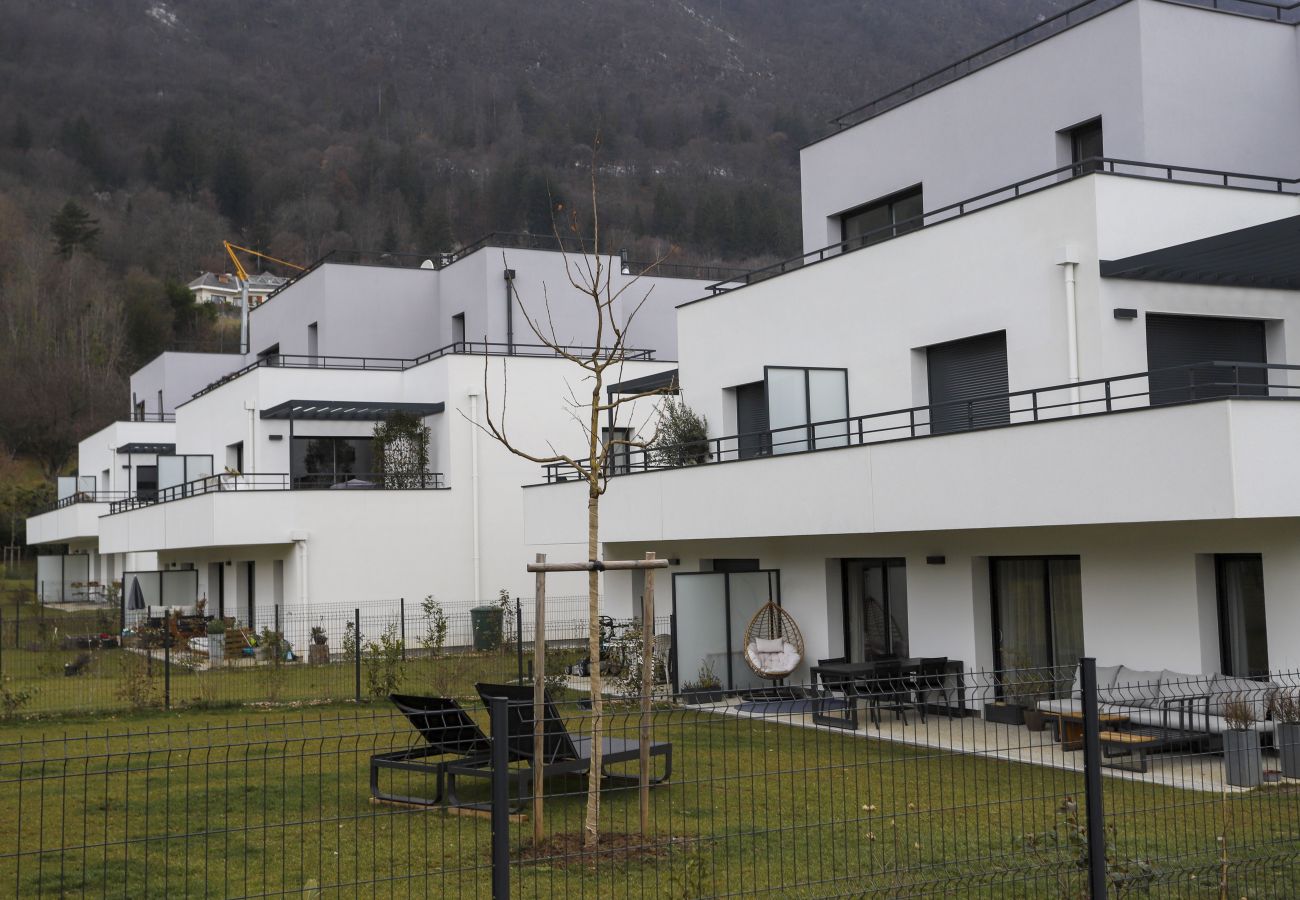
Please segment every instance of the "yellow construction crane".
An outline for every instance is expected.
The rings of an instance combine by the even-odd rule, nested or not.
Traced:
[[[224,248],[234,265],[241,292],[241,314],[240,349],[242,353],[249,353],[249,298],[248,294],[249,276],[236,253],[238,251],[294,269],[300,272],[307,271],[305,267],[279,259],[258,251],[223,241]]]
[[[224,248],[235,266],[236,274],[242,282],[247,282],[249,276],[236,253],[236,251],[244,253],[301,271],[307,271],[305,267],[279,259],[252,249],[233,244],[228,241],[223,241]]]

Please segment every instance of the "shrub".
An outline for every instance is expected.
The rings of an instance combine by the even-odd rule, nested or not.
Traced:
[[[655,437],[647,449],[647,455],[653,464],[664,467],[678,467],[706,463],[710,458],[708,446],[708,420],[689,408],[683,400],[666,397],[659,411],[659,420]]]
[[[420,604],[426,623],[426,628],[420,639],[421,645],[434,655],[438,655],[444,648],[448,631],[448,619],[439,601],[432,595],[427,595]]]
[[[399,636],[397,626],[391,623],[381,633],[378,640],[366,642],[364,648],[367,661],[366,674],[368,694],[376,698],[384,698],[398,690],[405,678],[404,644]]]
[[[12,679],[6,676],[0,683],[0,714],[6,721],[14,718],[30,701],[33,695],[31,691],[19,690],[12,687]]]

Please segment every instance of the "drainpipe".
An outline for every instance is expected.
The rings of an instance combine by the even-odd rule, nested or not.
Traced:
[[[244,354],[249,353],[250,340],[249,327],[249,300],[248,283],[246,279],[240,279],[241,293],[241,318],[240,341],[240,351]]]
[[[469,394],[471,430],[471,476],[473,571],[473,595],[475,604],[481,601],[480,541],[479,452],[478,393],[473,391]]]
[[[305,619],[310,623],[310,604],[308,586],[308,532],[299,530],[290,531],[290,539],[294,542],[298,555],[298,593],[299,607]]]
[[[256,460],[255,424],[256,404],[252,401],[244,401],[244,407],[248,414],[246,449],[244,463],[245,468],[241,475],[257,471]]]
[[[514,269],[506,268],[503,273],[506,286],[506,333],[507,355],[513,355],[513,327],[514,281],[516,274]]]
[[[1080,379],[1078,331],[1077,324],[1077,285],[1076,278],[1079,259],[1078,249],[1069,244],[1061,250],[1058,262],[1063,271],[1066,312],[1068,362],[1068,381],[1075,386]],[[1079,387],[1071,387],[1070,397],[1072,414],[1079,414],[1078,404],[1080,399]]]

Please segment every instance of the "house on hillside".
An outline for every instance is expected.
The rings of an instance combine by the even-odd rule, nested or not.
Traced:
[[[552,323],[558,343],[592,352],[596,339],[591,300],[575,291],[565,274],[565,256],[526,236],[493,235],[458,252],[431,261],[334,255],[284,286],[250,313],[251,352],[243,355],[164,353],[131,377],[131,415],[82,441],[77,475],[62,487],[55,507],[27,520],[30,543],[67,550],[41,558],[38,586],[48,603],[68,598],[72,581],[125,587],[128,623],[148,605],[190,607],[203,598],[209,610],[255,628],[296,620],[288,636],[301,648],[314,610],[363,608],[367,614],[395,612],[400,597],[414,602],[431,593],[450,606],[475,606],[504,589],[527,593],[533,584],[524,567],[521,487],[536,469],[481,433],[486,387],[497,412],[509,372],[509,427],[516,441],[541,446],[566,434],[578,439],[566,403],[576,367],[539,342],[524,316]],[[618,300],[613,314],[630,327],[623,379],[656,378],[674,370],[676,304],[702,295],[715,272],[664,266],[664,276],[653,270]],[[392,464],[382,468],[374,428],[401,412],[428,428],[427,464],[395,478]],[[615,256],[602,257],[615,291],[631,282],[646,266]],[[633,322],[631,311],[648,294]]]
[[[232,274],[204,272],[188,284],[188,288],[194,294],[195,302],[202,304],[216,304],[222,307],[239,307],[241,300],[241,291],[237,278]],[[289,279],[265,273],[250,275],[249,282],[249,307],[257,307],[271,294],[288,282]]]
[[[820,658],[946,657],[970,670],[1071,664],[1083,654],[1141,670],[1254,675],[1300,664],[1300,481],[1295,461],[1300,409],[1300,337],[1300,17],[1273,4],[1114,0],[1089,4],[848,114],[837,131],[801,150],[804,255],[682,304],[677,313],[679,380],[685,400],[708,420],[711,434],[706,464],[666,469],[636,453],[610,483],[601,513],[605,558],[638,559],[648,550],[670,559],[677,683],[709,665],[730,689],[759,683],[744,661],[744,632],[751,615],[772,597],[797,619],[808,648],[798,679]],[[526,544],[557,559],[585,558],[579,488],[554,467],[525,492]],[[606,573],[606,602],[614,615],[636,613],[642,585],[636,574]]]

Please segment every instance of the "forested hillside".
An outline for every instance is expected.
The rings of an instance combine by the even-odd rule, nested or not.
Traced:
[[[173,283],[225,265],[219,242],[226,237],[305,264],[334,248],[434,251],[498,230],[545,230],[552,201],[579,191],[591,144],[599,133],[602,213],[615,243],[647,253],[676,244],[680,260],[753,263],[798,250],[798,146],[827,130],[826,119],[1065,6],[1055,0],[473,0],[0,0],[0,374],[8,389],[0,405],[0,442],[55,469],[67,462],[70,441],[125,407],[123,374],[163,348],[210,335],[210,329]]]

